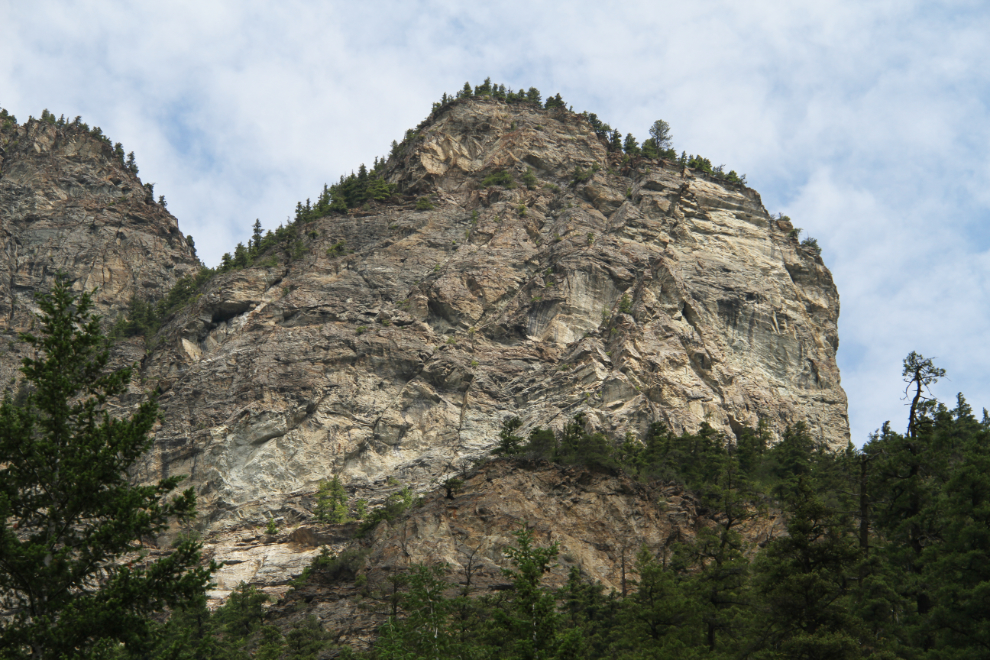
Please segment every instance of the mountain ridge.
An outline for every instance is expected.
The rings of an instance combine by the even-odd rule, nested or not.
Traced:
[[[801,420],[821,442],[838,449],[848,444],[848,421],[835,358],[839,295],[817,251],[799,243],[788,220],[769,216],[756,190],[674,160],[633,157],[613,149],[584,114],[489,98],[462,98],[437,109],[374,171],[388,190],[344,212],[307,210],[294,222],[253,243],[254,257],[236,255],[161,321],[153,337],[122,337],[114,346],[119,362],[141,362],[142,386],[132,385],[132,404],[148,385],[157,390],[164,418],[139,476],[150,480],[174,473],[189,474],[203,513],[200,529],[220,560],[235,550],[221,539],[274,519],[287,526],[311,522],[318,483],[337,475],[352,497],[382,505],[398,481],[424,493],[488,455],[506,418],[520,417],[522,435],[536,428],[560,429],[580,412],[589,427],[615,437],[640,435],[654,422],[692,433],[705,422],[729,439],[762,422],[774,437]],[[141,267],[165,274],[148,297],[162,299],[176,282],[200,268],[166,209],[146,196],[126,201],[145,213],[131,216],[162,234],[169,248],[136,259]],[[62,129],[38,121],[17,129],[18,150],[0,166],[0,201],[15,198],[9,171],[44,171],[44,141]],[[91,137],[102,176],[94,178],[93,205],[112,218],[125,185],[141,184],[104,140]],[[262,571],[288,581],[303,555],[283,546],[251,571],[235,570],[250,582]],[[23,216],[29,226],[57,221],[77,229],[81,220],[53,205],[45,217]],[[104,314],[120,315],[139,289],[131,286],[105,302]],[[14,374],[16,356],[7,355],[4,374]],[[12,300],[30,296],[26,288],[7,295]],[[0,214],[13,218],[9,201]]]

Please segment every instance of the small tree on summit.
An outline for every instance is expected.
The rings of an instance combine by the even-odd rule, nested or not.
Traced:
[[[249,245],[253,250],[257,251],[261,244],[263,237],[262,226],[259,219],[256,220],[252,228],[252,238]]]
[[[661,152],[672,148],[672,140],[670,130],[670,126],[665,120],[656,120],[650,128],[649,132],[655,147]]]
[[[624,153],[633,156],[640,154],[640,148],[636,139],[631,133],[628,133],[625,138],[623,146]]]

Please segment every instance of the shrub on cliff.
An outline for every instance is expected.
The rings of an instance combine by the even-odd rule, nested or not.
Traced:
[[[500,169],[494,171],[484,178],[480,184],[482,187],[497,186],[501,186],[507,188],[515,188],[516,186],[515,182],[511,174],[505,170]]]

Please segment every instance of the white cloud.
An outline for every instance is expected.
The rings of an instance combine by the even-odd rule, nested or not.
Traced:
[[[747,174],[771,211],[782,210],[821,242],[842,296],[840,364],[848,393],[855,442],[888,418],[904,426],[898,395],[900,360],[910,349],[937,356],[952,378],[940,394],[963,390],[976,406],[990,404],[983,339],[990,327],[987,296],[990,153],[987,8],[979,2],[781,3],[765,2],[569,3],[342,2],[7,3],[0,10],[0,103],[23,118],[46,108],[96,124],[136,153],[144,180],[153,181],[209,263],[247,237],[254,217],[271,227],[292,213],[295,204],[363,162],[368,163],[428,113],[432,100],[488,76],[512,86],[536,85],[545,95],[558,92],[577,109],[593,111],[619,129],[644,138],[648,124],[661,116],[672,124],[676,146]]]

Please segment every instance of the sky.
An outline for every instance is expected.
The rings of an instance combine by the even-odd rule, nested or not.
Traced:
[[[0,105],[22,120],[46,110],[95,125],[136,155],[142,179],[155,185],[208,266],[249,236],[255,218],[271,229],[292,215],[296,203],[389,150],[389,144],[426,117],[434,100],[488,77],[513,88],[534,86],[643,139],[655,118],[671,123],[674,146],[745,174],[771,213],[783,212],[818,241],[841,295],[839,364],[849,401],[852,441],[859,446],[887,419],[897,431],[907,426],[901,360],[914,349],[948,372],[932,393],[950,405],[961,391],[977,412],[990,405],[990,77],[990,3],[843,0],[788,4],[777,1],[601,2],[303,1],[82,1],[66,2],[0,0]]]

